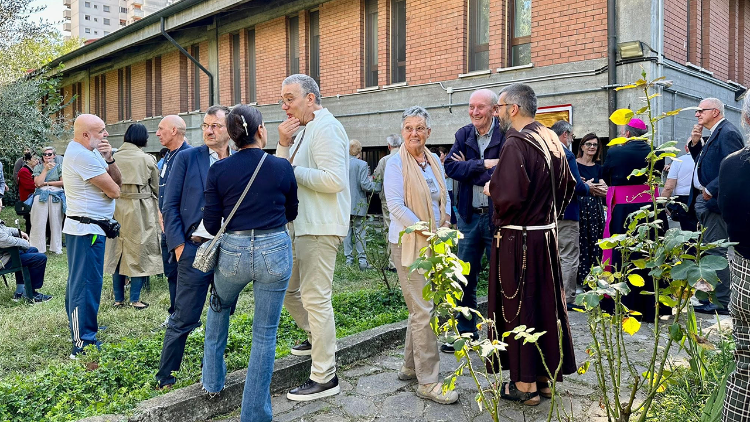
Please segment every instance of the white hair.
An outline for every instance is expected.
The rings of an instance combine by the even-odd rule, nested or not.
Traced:
[[[396,148],[401,146],[403,142],[403,140],[400,135],[396,134],[391,134],[386,137],[386,140],[387,144],[391,147]]]

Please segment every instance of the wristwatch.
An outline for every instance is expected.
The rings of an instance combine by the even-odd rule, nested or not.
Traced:
[[[105,159],[105,163],[109,165],[113,164],[114,162],[115,164],[115,160],[113,156],[112,161],[106,161]]]

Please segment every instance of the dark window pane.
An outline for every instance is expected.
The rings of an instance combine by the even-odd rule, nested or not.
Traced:
[[[319,11],[312,11],[309,15],[309,23],[310,27],[309,30],[310,34],[309,37],[310,47],[309,74],[320,86],[320,42],[319,19]]]
[[[288,22],[289,28],[289,74],[295,74],[299,73],[299,17],[290,17]]]
[[[247,46],[248,68],[249,73],[248,78],[248,102],[257,102],[256,85],[256,68],[255,45],[255,32],[253,28],[247,32]]]
[[[242,102],[241,95],[241,90],[240,47],[240,33],[232,34],[232,95],[234,104],[238,104]]]
[[[198,66],[194,63],[193,70],[193,110],[200,110],[201,106],[200,105],[200,90],[201,92],[200,83],[200,77],[202,72]],[[191,49],[191,54],[196,60],[200,61],[200,51],[198,45],[193,45]]]
[[[366,10],[365,46],[366,50],[365,69],[365,86],[378,86],[378,19],[377,0],[366,0],[365,10]]]
[[[406,81],[405,69],[406,65],[406,0],[392,0],[392,53],[392,68],[391,83],[397,83]]]

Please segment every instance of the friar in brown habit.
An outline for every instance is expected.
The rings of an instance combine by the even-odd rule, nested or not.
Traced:
[[[492,246],[489,288],[489,317],[495,319],[497,332],[501,334],[522,325],[535,328],[535,332],[547,331],[538,340],[548,368],[554,374],[560,359],[557,324],[559,319],[562,329],[562,366],[558,381],[562,380],[562,374],[570,374],[576,371],[575,358],[571,338],[559,260],[556,222],[573,196],[576,182],[569,168],[562,145],[554,132],[535,120],[537,101],[534,91],[527,85],[513,84],[500,91],[498,116],[501,130],[506,131],[506,141],[491,179],[485,187],[485,194],[489,194],[494,207],[493,224],[498,228]],[[547,374],[538,351],[532,343],[522,345],[523,341],[510,336],[503,339],[508,344],[506,352],[501,352],[501,368],[510,370],[510,382],[503,384],[503,398],[531,405],[539,404],[539,395],[550,397]],[[497,370],[497,362],[488,363],[488,369]]]

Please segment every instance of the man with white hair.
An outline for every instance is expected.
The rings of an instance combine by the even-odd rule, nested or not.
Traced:
[[[497,94],[487,89],[480,89],[471,94],[467,111],[471,122],[459,129],[455,134],[455,141],[444,163],[446,176],[454,179],[454,195],[457,227],[464,234],[464,239],[459,243],[457,254],[460,259],[470,264],[470,273],[466,276],[467,284],[464,288],[464,295],[457,305],[477,309],[476,289],[478,276],[482,266],[482,258],[485,254],[489,263],[493,232],[492,221],[492,208],[489,200],[483,193],[483,187],[489,180],[497,164],[501,149],[505,141],[505,130],[501,129],[496,117],[498,98]],[[457,316],[458,322],[458,329],[461,334],[470,334],[475,339],[479,338],[475,314],[467,319],[460,312]],[[442,344],[440,350],[446,353],[454,353],[453,344]]]
[[[400,135],[396,134],[391,134],[386,137],[387,146],[389,150],[389,154],[380,159],[373,173],[373,180],[382,183],[387,161],[398,153],[403,141]],[[386,201],[384,188],[379,191],[379,197],[381,202],[385,231],[390,227],[390,213]],[[395,272],[395,266],[392,257],[389,252],[389,269]],[[390,242],[387,247],[390,249]]]
[[[743,138],[737,128],[724,118],[724,104],[716,98],[706,98],[700,102],[695,114],[699,124],[694,126],[688,148],[696,163],[693,175],[693,186],[689,203],[694,204],[697,217],[704,230],[703,242],[708,243],[728,238],[727,227],[720,213],[717,200],[719,196],[719,183],[718,178],[721,161],[729,155],[743,148]],[[726,315],[728,311],[727,307],[729,303],[731,282],[728,267],[717,272],[720,281],[715,290],[717,302],[722,306],[704,301],[702,305],[694,308],[698,312],[713,314],[715,312]],[[710,249],[707,254],[727,257],[727,247]],[[701,137],[703,128],[710,130],[710,136],[704,144]]]

